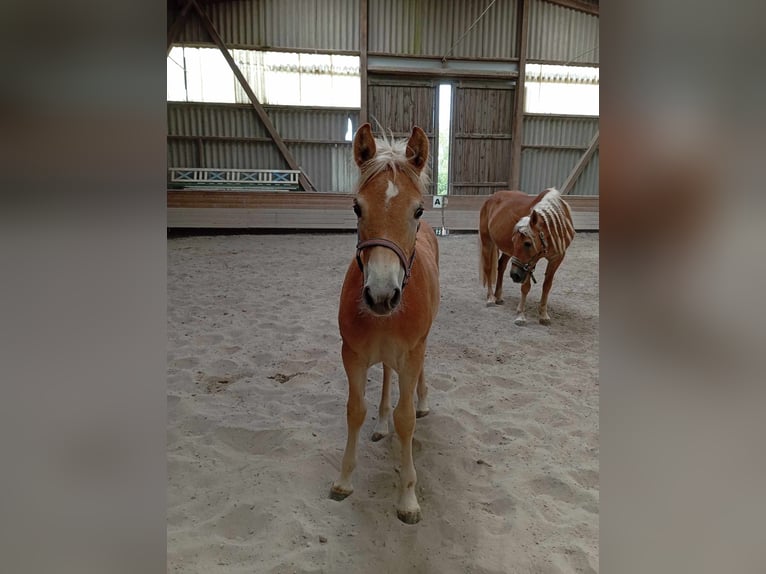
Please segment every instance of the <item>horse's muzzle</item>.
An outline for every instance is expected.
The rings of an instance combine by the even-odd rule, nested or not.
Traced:
[[[510,272],[510,277],[514,283],[521,283],[525,280],[527,272],[524,270],[513,265]]]
[[[376,315],[384,316],[389,314],[394,311],[401,301],[401,289],[397,287],[390,291],[374,291],[367,285],[363,290],[363,299],[368,308]]]

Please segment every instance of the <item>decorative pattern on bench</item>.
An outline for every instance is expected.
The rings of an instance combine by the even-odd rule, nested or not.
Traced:
[[[222,189],[299,190],[299,170],[239,169],[183,168],[169,168],[169,184],[171,188],[195,188]]]

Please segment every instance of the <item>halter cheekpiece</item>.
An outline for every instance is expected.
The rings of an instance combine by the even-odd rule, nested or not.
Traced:
[[[510,260],[511,265],[515,265],[521,268],[526,273],[528,272],[532,281],[536,284],[536,280],[533,273],[537,262],[538,262],[541,257],[547,254],[547,244],[545,240],[543,232],[539,230],[539,233],[542,249],[533,255],[527,263],[524,263],[513,255]]]

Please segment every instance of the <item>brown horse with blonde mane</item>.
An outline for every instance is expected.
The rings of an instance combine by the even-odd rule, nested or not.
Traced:
[[[487,288],[487,305],[503,304],[503,276],[510,260],[511,266],[510,277],[516,283],[522,283],[520,300],[517,309],[516,325],[526,325],[525,306],[527,295],[531,288],[530,280],[537,282],[533,274],[537,262],[543,258],[548,260],[539,308],[539,322],[547,326],[551,322],[547,307],[548,297],[556,271],[561,264],[567,249],[575,235],[570,208],[556,189],[550,188],[535,197],[519,191],[498,191],[488,198],[482,206],[480,214],[479,239],[481,252],[480,261],[480,272],[483,283]]]
[[[373,138],[369,123],[358,128],[353,144],[354,160],[361,170],[353,207],[358,219],[358,241],[355,255],[347,269],[340,298],[339,324],[342,341],[342,358],[348,381],[347,423],[348,431],[340,476],[332,485],[330,497],[340,501],[353,492],[351,476],[356,464],[356,451],[359,431],[366,416],[365,391],[369,366],[383,362],[383,385],[378,420],[371,440],[379,440],[389,433],[391,370],[398,373],[399,399],[393,412],[394,426],[401,445],[401,469],[397,515],[404,523],[415,524],[422,518],[415,490],[417,479],[412,457],[412,444],[416,417],[425,416],[429,411],[423,368],[427,337],[439,307],[438,243],[433,229],[420,219],[424,211],[423,196],[427,180],[425,171],[430,145],[423,130],[415,126],[407,142]],[[417,391],[417,409],[413,403]]]

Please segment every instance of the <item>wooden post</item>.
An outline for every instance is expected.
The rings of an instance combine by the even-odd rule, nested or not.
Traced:
[[[291,169],[300,171],[299,181],[303,189],[307,191],[316,191],[305,176],[302,170],[287,147],[241,71],[234,60],[211,20],[201,8],[196,0],[190,0],[199,16],[210,37],[218,47],[249,98],[256,113],[283,157]]]
[[[361,91],[359,123],[362,125],[368,121],[368,80],[367,76],[368,60],[367,49],[368,51],[368,0],[360,0],[360,18],[359,22],[360,30],[359,40],[360,56],[360,77]]]
[[[563,195],[568,194],[574,186],[577,180],[589,162],[595,151],[598,147],[599,137],[599,130],[597,130],[590,143],[589,146],[578,161],[562,186],[559,192]]]
[[[517,18],[518,60],[518,74],[515,91],[513,123],[512,128],[511,170],[509,181],[509,187],[513,190],[518,190],[520,186],[521,162],[521,152],[523,133],[524,110],[525,71],[527,56],[527,41],[529,22],[528,0],[518,0]]]

